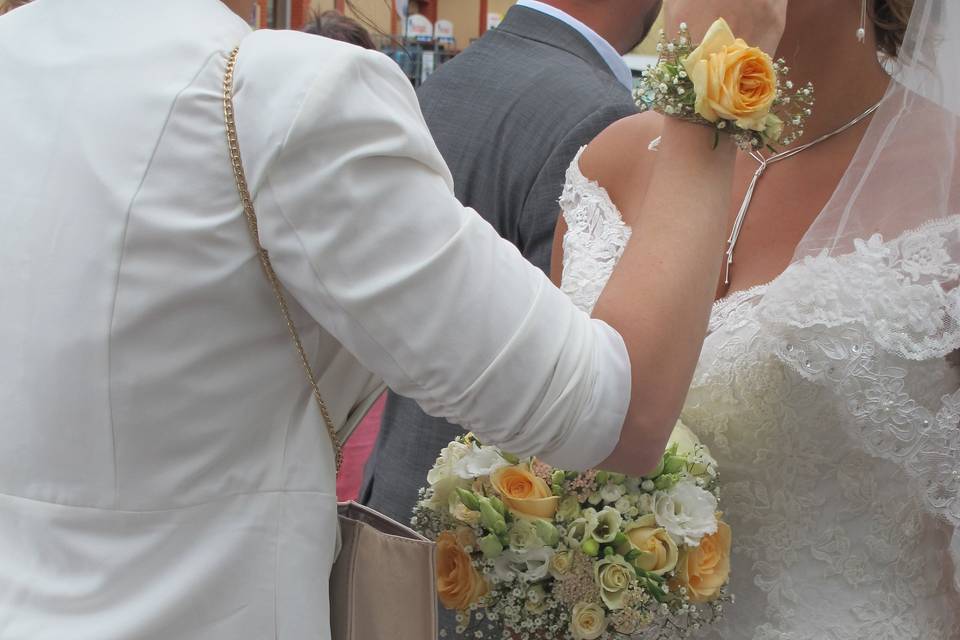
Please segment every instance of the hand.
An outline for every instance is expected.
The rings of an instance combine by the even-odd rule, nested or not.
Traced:
[[[752,46],[758,47],[773,57],[784,31],[788,0],[665,0],[664,5],[665,27],[668,39],[675,38],[681,23],[686,22],[694,42],[699,42],[710,26],[717,18],[722,17],[728,22],[734,34]]]

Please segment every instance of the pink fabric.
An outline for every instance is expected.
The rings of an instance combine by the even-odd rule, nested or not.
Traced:
[[[381,418],[385,403],[385,394],[376,401],[348,441],[344,448],[344,460],[340,475],[337,482],[337,495],[339,501],[356,500],[362,483],[364,466],[372,451],[379,433]]]

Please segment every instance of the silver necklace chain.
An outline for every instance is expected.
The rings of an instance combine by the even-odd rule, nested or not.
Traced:
[[[727,243],[725,275],[725,285],[729,287],[731,270],[733,263],[734,251],[759,180],[764,174],[769,166],[792,157],[814,146],[846,131],[871,115],[880,107],[881,101],[871,107],[841,127],[825,134],[803,145],[766,157],[756,150],[750,151],[749,154],[759,165],[753,176],[735,220],[734,225]]]

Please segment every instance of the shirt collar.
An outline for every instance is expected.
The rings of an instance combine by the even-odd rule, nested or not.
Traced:
[[[515,5],[525,7],[543,13],[559,20],[570,26],[583,36],[596,50],[605,61],[616,78],[629,90],[633,90],[633,81],[632,72],[622,57],[609,42],[584,23],[563,11],[557,8],[537,0],[518,0]]]

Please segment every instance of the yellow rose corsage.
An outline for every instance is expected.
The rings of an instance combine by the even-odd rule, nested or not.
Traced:
[[[726,21],[721,18],[714,22],[699,45],[692,45],[686,25],[681,23],[679,38],[669,42],[662,30],[658,63],[645,71],[637,92],[637,100],[641,108],[713,127],[719,137],[720,132],[732,134],[740,147],[748,150],[795,142],[803,133],[803,124],[812,113],[814,94],[812,83],[796,90],[791,81],[785,79],[789,71],[783,60],[773,60],[768,54],[735,37]]]

